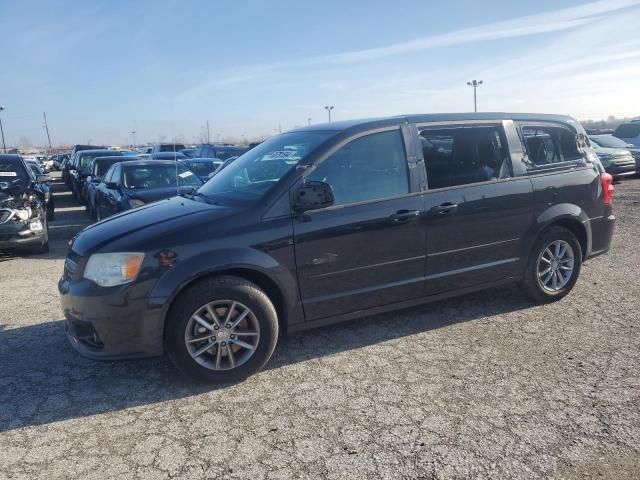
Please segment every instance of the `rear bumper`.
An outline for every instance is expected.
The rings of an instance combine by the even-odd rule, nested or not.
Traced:
[[[615,226],[615,217],[612,213],[611,215],[590,220],[591,230],[591,249],[586,255],[585,260],[606,253],[610,248]]]

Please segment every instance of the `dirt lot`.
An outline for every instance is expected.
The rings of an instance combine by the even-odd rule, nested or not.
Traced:
[[[282,341],[267,370],[236,386],[206,387],[183,380],[165,359],[100,364],[77,356],[66,341],[56,288],[69,236],[87,223],[86,216],[64,192],[57,191],[58,217],[51,225],[53,245],[50,255],[0,259],[0,478],[334,478],[521,478],[550,477],[639,478],[640,474],[640,180],[629,180],[617,186],[615,205],[618,222],[612,252],[586,264],[574,292],[560,303],[543,306],[532,305],[514,286],[290,336]]]

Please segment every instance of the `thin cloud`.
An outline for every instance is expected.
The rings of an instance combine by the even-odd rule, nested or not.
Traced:
[[[437,48],[441,48],[498,39],[513,38],[574,29],[599,20],[602,15],[640,4],[640,0],[600,0],[587,4],[519,17],[508,20],[421,38],[406,42],[402,42],[382,47],[290,60],[266,65],[258,65],[239,71],[229,72],[218,79],[194,86],[178,96],[177,101],[195,100],[213,89],[254,80],[283,68],[320,66],[325,67],[333,65],[337,66],[370,61]]]

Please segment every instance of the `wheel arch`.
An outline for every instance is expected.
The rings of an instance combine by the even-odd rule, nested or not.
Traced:
[[[579,241],[582,251],[582,260],[586,259],[591,249],[591,235],[590,222],[588,217],[582,209],[576,205],[570,204],[557,204],[544,211],[538,216],[536,234],[532,236],[527,249],[527,259],[530,254],[534,244],[540,236],[550,228],[554,226],[559,226],[565,228],[573,233]]]
[[[212,269],[200,272],[197,276],[191,277],[181,284],[173,293],[166,303],[162,317],[162,337],[164,340],[167,321],[172,307],[180,296],[187,290],[198,283],[212,277],[227,275],[239,277],[249,281],[257,285],[269,298],[272,302],[277,314],[279,330],[283,333],[287,332],[287,328],[291,318],[296,316],[295,309],[288,302],[283,288],[279,282],[266,273],[252,266],[240,265],[236,266],[226,266],[222,268]]]

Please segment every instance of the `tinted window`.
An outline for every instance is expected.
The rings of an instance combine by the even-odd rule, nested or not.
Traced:
[[[102,180],[103,180],[104,183],[106,183],[113,181],[111,180],[113,175],[114,166],[111,166],[107,171]]]
[[[250,149],[242,147],[215,147],[215,152],[214,157],[221,160],[225,160],[231,157],[237,156],[241,155]]]
[[[619,125],[616,129],[614,133],[616,137],[623,138],[632,138],[640,136],[640,123],[636,124],[625,124]]]
[[[278,181],[318,146],[336,133],[320,131],[301,131],[277,135],[235,160],[210,179],[199,191],[206,196],[222,201],[228,200],[249,203],[257,201],[267,194]]]
[[[177,174],[177,184],[180,186],[199,186],[203,184],[192,172],[181,165],[161,164],[157,165],[137,165],[123,167],[123,187],[130,189],[148,189],[176,187],[176,172]]]
[[[523,126],[521,130],[524,138],[529,160],[536,167],[544,166],[562,162],[579,160],[584,158],[577,148],[576,138],[574,133],[565,128],[557,126]]]
[[[93,176],[102,177],[109,170],[110,166],[118,162],[122,161],[122,159],[116,157],[111,159],[99,159],[95,161]]]
[[[506,144],[501,127],[492,125],[478,126],[444,128],[420,128],[420,136],[427,175],[428,187],[433,189],[494,180],[511,176],[511,169]]]
[[[177,152],[180,150],[185,149],[185,146],[182,144],[162,144],[164,145],[160,145],[159,150],[161,152]]]
[[[19,159],[15,158],[16,159],[0,159],[0,182],[11,182],[18,179],[29,180],[30,178],[22,163]]]
[[[395,130],[365,136],[352,141],[342,147],[325,160],[313,171],[307,176],[307,180],[327,182],[332,187],[336,205],[346,204],[379,199],[401,195],[409,192],[408,171],[404,147],[400,131]]]
[[[215,171],[222,162],[189,162],[187,165],[189,169],[195,173],[199,176],[207,176],[211,173]]]

